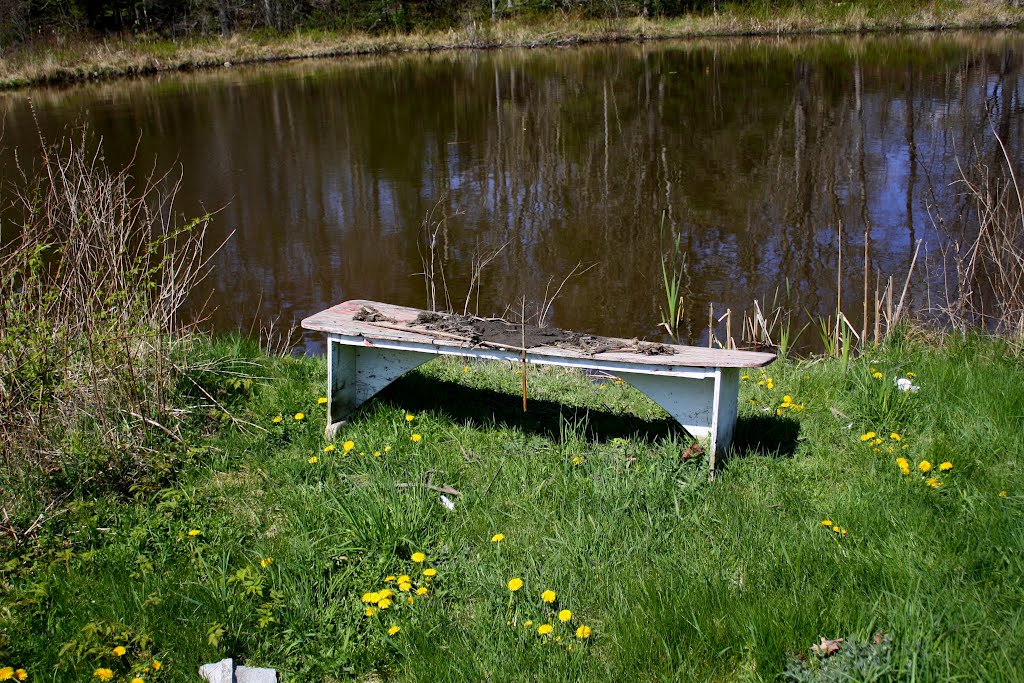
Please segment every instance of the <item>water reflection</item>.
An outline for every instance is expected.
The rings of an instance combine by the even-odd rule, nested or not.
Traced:
[[[234,231],[210,280],[218,329],[249,329],[254,319],[296,320],[342,299],[362,297],[421,307],[427,301],[421,271],[424,219],[430,211],[442,225],[437,246],[449,289],[462,309],[474,255],[509,244],[484,272],[478,298],[480,313],[498,313],[521,297],[538,304],[577,263],[598,264],[584,276],[569,281],[551,309],[554,325],[622,336],[656,336],[660,300],[659,225],[680,236],[689,256],[691,278],[686,333],[691,341],[705,343],[708,306],[739,311],[790,283],[791,304],[818,314],[834,309],[841,244],[843,303],[852,319],[861,308],[865,232],[870,242],[872,276],[905,275],[918,239],[934,252],[959,235],[970,207],[954,184],[958,166],[979,157],[999,166],[995,128],[1015,159],[1022,159],[1021,35],[920,35],[904,37],[674,42],[528,51],[470,52],[316,61],[3,95],[7,176],[13,147],[27,155],[38,140],[27,96],[47,137],[69,123],[85,121],[105,139],[107,159],[116,164],[134,157],[140,170],[180,162],[184,177],[178,208],[184,212],[217,211],[214,227],[220,237]],[[927,296],[924,272],[910,294],[923,306]]]

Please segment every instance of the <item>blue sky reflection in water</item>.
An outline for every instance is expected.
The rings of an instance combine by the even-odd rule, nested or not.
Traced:
[[[5,125],[3,166],[9,170],[13,151],[29,159],[39,141],[27,100],[31,96],[43,133],[53,140],[65,126],[88,122],[114,165],[135,158],[138,172],[180,164],[184,177],[176,208],[189,215],[217,209],[211,242],[235,230],[207,283],[216,290],[212,324],[219,329],[249,329],[254,320],[291,322],[344,299],[360,297],[422,307],[426,302],[421,260],[425,216],[442,221],[437,247],[456,309],[463,309],[473,256],[510,243],[483,274],[477,311],[495,315],[525,295],[532,309],[579,263],[598,265],[568,282],[552,309],[552,324],[595,333],[656,338],[660,304],[659,227],[664,209],[669,233],[679,234],[691,262],[686,334],[690,341],[706,344],[708,304],[734,311],[733,335],[738,336],[740,313],[791,282],[791,308],[823,315],[835,310],[838,225],[843,222],[843,308],[860,327],[865,229],[870,229],[872,288],[876,271],[902,283],[919,238],[930,267],[920,267],[911,290],[914,308],[923,306],[942,302],[941,250],[971,230],[971,205],[962,195],[957,160],[966,168],[978,159],[998,168],[997,130],[1015,159],[1023,158],[1020,70],[1024,39],[1020,34],[918,34],[895,37],[706,40],[523,51],[460,52],[311,61],[0,94]]]

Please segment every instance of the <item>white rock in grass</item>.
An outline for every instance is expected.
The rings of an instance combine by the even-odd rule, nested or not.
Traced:
[[[271,668],[239,666],[235,667],[231,658],[227,658],[216,663],[206,664],[199,668],[199,676],[210,683],[277,683],[276,670]]]
[[[234,683],[234,667],[232,658],[227,658],[219,662],[206,664],[200,667],[199,672],[200,677],[211,683]]]
[[[235,669],[236,683],[277,683],[276,671],[271,668],[239,666]]]
[[[894,380],[897,388],[905,392],[916,393],[921,388],[918,386],[913,384],[909,378],[898,378]]]

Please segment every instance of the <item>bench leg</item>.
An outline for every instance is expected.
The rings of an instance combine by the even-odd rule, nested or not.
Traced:
[[[363,404],[398,378],[430,359],[433,355],[417,352],[376,348],[369,346],[353,346],[328,339],[328,423],[325,434],[328,439],[334,439],[349,416]]]
[[[713,479],[718,456],[730,450],[738,409],[738,383],[739,371],[735,368],[719,368],[712,376],[701,378],[640,374],[621,372],[617,373],[619,377],[649,397],[661,406],[694,437],[709,439],[709,455],[710,477]]]

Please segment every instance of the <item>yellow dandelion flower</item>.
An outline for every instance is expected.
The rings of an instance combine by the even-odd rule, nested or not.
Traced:
[[[117,646],[113,648],[112,652],[115,656],[120,657],[126,654],[127,650],[124,646]]]
[[[299,412],[294,415],[294,419],[297,421],[301,421],[305,419],[305,417],[304,413],[300,412]]]
[[[132,679],[131,679],[130,683],[145,683],[144,679],[140,677],[136,677]]]
[[[409,575],[404,574],[399,576],[398,575],[397,582],[400,583],[407,583],[411,582],[411,579]]]
[[[528,628],[532,626],[533,625],[533,621],[531,620],[526,620],[523,625],[524,627]]]
[[[510,591],[515,592],[519,590],[523,587],[523,583],[522,579],[518,578],[514,578],[508,581],[507,586]]]
[[[876,433],[872,431],[868,431],[870,432],[865,433],[860,436],[860,440],[863,442],[866,442],[875,438],[876,437]]]
[[[542,598],[543,602],[548,603],[552,603],[556,600],[556,595],[555,591],[549,590],[545,590],[542,594]]]
[[[329,444],[323,448],[324,453],[325,452],[332,452],[336,449],[335,448],[334,444]]]
[[[872,377],[876,379],[881,379],[885,376],[879,371],[875,371],[872,373]]]
[[[832,529],[832,531],[836,533],[840,533],[841,531],[840,527],[838,526],[833,526]]]
[[[916,373],[912,372],[907,372],[906,375],[907,378],[912,379],[916,378]]]
[[[374,592],[367,592],[362,595],[361,601],[365,603],[376,603],[380,601],[381,597],[380,593]]]
[[[417,433],[415,433],[411,435],[411,441],[418,443],[422,440],[422,436]]]
[[[389,451],[393,448],[389,445],[385,447],[384,450],[385,453],[389,452]]]
[[[195,537],[201,535],[203,531],[196,529],[192,529],[187,532],[187,535],[191,537]]]
[[[845,528],[841,528],[839,533],[843,536],[846,536],[848,532],[847,531]]]
[[[326,397],[319,397],[317,400],[318,405],[323,405],[328,403],[328,398]]]
[[[545,623],[539,626],[537,630],[538,634],[543,635],[550,634],[553,630],[553,625]]]
[[[373,454],[374,457],[379,458],[383,455],[382,454],[381,451],[375,451]]]
[[[470,368],[468,366],[464,366],[463,368],[463,372],[465,373],[469,373],[470,372]]]
[[[491,542],[494,543],[498,543],[504,540],[505,536],[501,533],[495,533],[491,538]]]
[[[572,616],[572,612],[567,609],[562,609],[558,614],[558,619],[562,622],[567,622],[571,620]]]
[[[420,552],[414,552],[411,557],[411,560],[416,563],[421,563],[425,561],[426,557],[424,553]]]
[[[741,378],[741,380],[745,381],[749,380],[749,375],[742,375]]]
[[[404,419],[408,422],[411,422],[415,420],[415,416],[411,414],[406,414]]]
[[[0,669],[0,681],[4,680],[8,680],[12,678],[14,674],[14,670],[13,667],[7,666]]]
[[[407,604],[413,604],[415,601],[413,597],[411,596],[407,596],[406,601]]]
[[[390,589],[386,588],[378,592],[380,598],[390,598],[394,596],[394,593]]]
[[[779,409],[778,407],[775,411],[776,416],[781,416],[783,413],[783,411],[781,407]]]
[[[826,527],[830,527],[834,524],[833,523],[830,519],[825,519],[821,521],[821,526]]]
[[[432,577],[436,575],[437,573],[436,569],[432,568],[428,568],[423,571],[424,576],[428,577]]]
[[[891,439],[897,441],[901,441],[902,437],[899,433],[893,432],[889,435]]]
[[[420,586],[422,587],[417,588],[416,593],[417,595],[424,596],[422,595],[427,595],[429,591],[426,587]]]
[[[384,598],[377,603],[379,608],[382,610],[387,609],[392,606],[393,602],[388,598]]]
[[[111,669],[107,668],[98,668],[93,672],[93,677],[97,678],[101,681],[110,681],[113,677],[113,673]]]
[[[590,637],[591,633],[591,627],[584,625],[580,625],[576,630],[575,634],[578,639],[586,639]]]
[[[950,461],[946,461],[941,463],[939,467],[940,471],[947,472],[953,469],[953,465]]]
[[[909,463],[906,458],[900,457],[896,459],[896,463],[903,474],[906,475],[910,473],[910,467]]]
[[[793,400],[791,396],[789,395],[784,395],[782,401],[782,405],[791,404]]]
[[[151,667],[154,671],[158,671],[162,668],[162,663],[158,660],[153,659],[155,660],[152,661]]]
[[[355,446],[355,441],[349,440],[344,442],[342,448],[345,453],[349,453]]]
[[[918,468],[924,474],[928,472],[933,468],[930,462],[926,460],[919,462]]]
[[[280,416],[276,416],[271,420],[273,424],[277,424],[281,423],[283,421],[283,417],[279,415]]]
[[[398,633],[401,629],[402,628],[396,625],[392,625],[387,631],[389,636],[393,636]]]
[[[28,677],[27,673],[24,669],[20,668],[15,671],[15,678],[20,681],[25,681]]]
[[[583,464],[584,460],[582,457],[578,456],[574,456],[572,459],[572,464],[576,466]]]
[[[930,486],[934,488],[941,486],[941,482],[937,479],[933,477],[933,478],[928,479],[926,483]]]
[[[308,463],[313,464],[317,463],[318,461],[318,457],[316,456],[312,456],[308,459]]]
[[[412,586],[410,583],[404,582],[398,585],[400,592],[407,592],[411,590]]]
[[[766,388],[770,390],[774,389],[774,383],[773,379],[770,378],[766,380],[766,385],[765,383]]]

